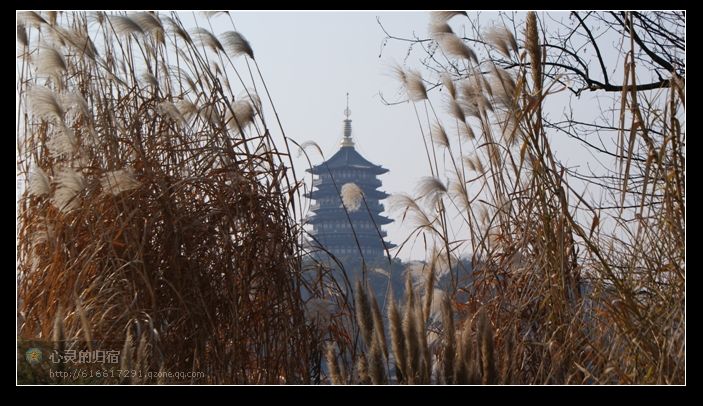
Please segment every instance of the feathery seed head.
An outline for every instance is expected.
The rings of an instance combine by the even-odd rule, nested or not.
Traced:
[[[17,26],[17,39],[19,43],[23,46],[27,46],[28,44],[28,37],[27,30],[25,25],[21,23],[20,22]]]
[[[532,77],[537,95],[541,92],[542,87],[541,78],[541,66],[542,62],[541,53],[541,49],[539,45],[539,38],[537,20],[535,11],[528,12],[526,27],[526,41],[525,46],[530,57]]]
[[[449,141],[446,133],[444,129],[440,123],[436,122],[433,126],[431,130],[432,139],[439,145],[443,146],[447,148],[449,147]]]
[[[164,36],[164,29],[163,25],[156,15],[152,13],[148,12],[138,12],[130,14],[130,17],[135,24],[139,26],[142,32],[150,34],[154,36],[159,42],[163,42]]]
[[[416,102],[422,100],[427,99],[427,92],[420,73],[417,70],[409,69],[406,74],[406,87],[408,96],[412,101]]]
[[[434,11],[430,13],[432,23],[433,22],[445,23],[455,16],[462,15],[468,17],[468,14],[464,11]]]
[[[460,38],[456,35],[452,34],[442,34],[437,40],[442,50],[449,55],[465,59],[468,61],[473,61],[474,63],[478,63],[477,57],[472,49]]]
[[[448,34],[454,34],[452,28],[445,22],[431,21],[429,25],[429,32],[431,37],[436,39],[443,35]]]
[[[510,50],[517,52],[517,43],[512,33],[505,26],[493,26],[484,32],[484,37],[489,43],[495,47],[504,55],[510,59]]]
[[[233,31],[229,31],[221,34],[222,42],[226,51],[234,57],[244,54],[248,55],[252,59],[254,59],[254,54],[252,49],[249,43],[240,33]]]
[[[424,199],[428,202],[428,206],[434,208],[437,204],[442,195],[447,192],[445,185],[438,179],[434,177],[423,177],[419,182],[417,187],[418,193],[420,199]]]
[[[114,196],[124,192],[138,188],[141,184],[135,178],[131,168],[127,167],[119,170],[107,172],[101,179],[101,186],[104,192]]]
[[[40,117],[47,120],[55,119],[59,122],[63,121],[64,110],[55,93],[46,87],[39,86],[35,86],[29,89],[28,94],[32,108],[35,114]]]
[[[85,186],[84,177],[78,172],[72,169],[64,168],[58,174],[55,178],[55,182],[58,184],[53,198],[53,202],[56,207],[63,212],[66,213],[79,207],[78,196]]]
[[[32,170],[30,174],[29,181],[28,194],[36,196],[42,196],[48,194],[50,190],[50,182],[49,178],[43,170],[39,167],[35,166]]]
[[[26,12],[21,12],[17,14],[17,19],[19,23],[32,26],[38,28],[43,24],[49,24],[46,20],[37,13],[33,11],[24,11]]]
[[[226,122],[230,129],[236,133],[244,130],[252,123],[256,113],[250,101],[245,99],[241,99],[233,103],[231,110],[227,109],[226,115],[227,119]]]
[[[349,182],[343,185],[341,189],[341,195],[344,206],[349,212],[353,212],[357,211],[360,207],[363,199],[363,191],[359,186],[354,183]]]
[[[116,34],[122,36],[128,36],[134,33],[143,34],[143,30],[131,17],[127,16],[116,15],[108,16],[108,20],[112,26]]]
[[[201,27],[195,27],[191,32],[191,37],[195,39],[196,42],[207,47],[216,52],[221,51],[225,51],[220,41],[209,31]]]
[[[452,98],[456,99],[457,94],[456,89],[456,87],[449,73],[445,72],[443,72],[440,76],[442,83],[449,93]]]

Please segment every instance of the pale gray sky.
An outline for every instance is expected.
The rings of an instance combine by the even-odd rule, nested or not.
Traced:
[[[390,75],[392,62],[402,63],[408,46],[389,42],[383,51],[383,58],[378,57],[385,36],[376,21],[378,15],[386,28],[403,35],[412,35],[413,30],[424,36],[430,15],[419,12],[232,12],[231,14],[237,29],[250,43],[273,98],[286,134],[299,142],[310,140],[317,142],[328,159],[336,152],[342,135],[346,93],[350,93],[354,137],[357,150],[370,161],[388,168],[390,172],[382,176],[383,188],[387,193],[412,192],[418,180],[428,174],[424,149],[418,130],[417,120],[409,103],[390,107],[382,104],[379,95],[381,91],[387,99],[398,99],[400,84]],[[405,238],[408,230],[396,222],[385,227],[392,242],[399,243]],[[227,16],[220,15],[212,19],[214,32],[233,29]],[[401,253],[400,258],[425,258],[421,246],[413,250],[408,249]],[[279,132],[273,116],[269,114],[267,120],[272,131]],[[319,154],[309,150],[313,165],[322,162]],[[182,13],[183,22],[187,25],[192,21],[192,13]],[[297,167],[299,175],[305,168],[305,161],[301,158]],[[206,25],[203,15],[195,13],[200,25]]]
[[[430,174],[417,119],[411,103],[388,106],[382,104],[379,91],[389,100],[398,100],[404,97],[398,81],[391,73],[393,63],[399,63],[411,68],[421,68],[416,56],[423,54],[421,50],[408,59],[408,42],[384,41],[385,35],[377,23],[377,16],[391,34],[408,38],[415,36],[427,38],[428,12],[269,12],[231,11],[236,29],[249,40],[269,89],[287,135],[299,142],[311,140],[318,143],[328,158],[336,152],[342,133],[346,95],[349,91],[356,148],[370,161],[388,168],[390,172],[382,176],[383,190],[389,193],[412,193],[421,178]],[[600,110],[589,96],[577,102],[565,91],[551,97],[545,111],[554,117],[563,116],[565,106],[574,103],[587,120],[594,119]],[[553,138],[552,147],[565,165],[584,165],[593,159],[588,150],[562,135]],[[385,227],[392,242],[399,244],[405,239],[411,229],[397,221]],[[398,256],[404,260],[425,258],[424,248],[419,244],[406,247]],[[216,35],[232,28],[229,18],[223,14],[210,19]],[[192,26],[195,17],[200,25],[209,28],[202,13],[182,12],[181,17],[186,26]],[[451,20],[455,32],[469,35],[468,20],[462,17]],[[281,136],[271,112],[267,112],[267,122],[274,136]],[[498,13],[483,12],[480,17],[482,26]],[[296,168],[299,175],[304,171],[306,163],[301,157]],[[310,150],[313,165],[321,162],[321,156]],[[247,71],[241,57],[236,63],[243,73]],[[437,108],[442,108],[442,99],[435,94]],[[518,42],[522,42],[522,29],[518,28]],[[568,17],[567,13],[555,13],[557,17]]]

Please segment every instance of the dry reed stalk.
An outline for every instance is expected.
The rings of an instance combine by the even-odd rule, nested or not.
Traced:
[[[404,382],[407,378],[407,359],[406,344],[403,332],[403,328],[400,313],[392,293],[391,293],[390,297],[389,310],[388,308],[392,349],[396,366],[396,378],[399,383]]]

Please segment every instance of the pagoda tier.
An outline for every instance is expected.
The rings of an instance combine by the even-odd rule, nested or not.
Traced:
[[[342,208],[337,209],[325,208],[316,210],[315,215],[307,217],[310,224],[317,224],[321,225],[328,222],[338,220],[342,220],[348,224],[344,225],[340,225],[340,227],[348,227],[349,219],[355,226],[357,223],[363,226],[366,223],[370,224],[374,223],[379,226],[391,223],[393,220],[379,214],[373,213],[371,216],[367,210],[361,208],[357,211],[348,213],[350,218],[347,218]],[[342,216],[340,219],[340,210]]]
[[[363,179],[359,177],[364,176],[364,172],[360,170],[355,170],[349,171],[349,174],[345,174],[343,170],[337,170],[333,169],[328,172],[319,175],[318,178],[313,181],[313,186],[320,186],[333,188],[335,184],[353,182],[365,189],[372,190],[382,185],[379,179]]]
[[[328,169],[340,169],[344,170],[359,169],[371,175],[379,175],[388,172],[388,169],[382,168],[381,166],[373,164],[364,158],[354,149],[353,145],[349,146],[344,146],[328,160],[324,163],[313,167],[309,172],[325,175],[327,174]],[[344,120],[347,121],[351,122],[351,120]]]
[[[310,210],[311,210],[320,215],[322,215],[329,209],[334,209],[338,207],[341,203],[335,207],[336,206],[331,207],[326,204],[321,204],[320,202],[316,202],[310,206]],[[385,208],[379,203],[369,203],[367,199],[366,203],[368,206],[370,211],[375,212],[382,212]],[[354,212],[350,213],[351,214]]]
[[[337,183],[337,186],[326,184],[317,186],[317,190],[309,193],[305,193],[305,197],[307,197],[315,200],[329,196],[338,198],[338,189],[341,193],[341,189],[343,185],[351,182],[346,182],[342,183]],[[373,189],[367,191],[363,184],[359,184],[353,181],[350,183],[355,183],[364,191],[364,195],[368,202],[370,199],[379,200],[383,200],[389,196],[387,193]]]

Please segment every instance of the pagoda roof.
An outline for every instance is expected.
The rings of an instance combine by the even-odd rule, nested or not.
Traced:
[[[327,185],[320,185],[314,190],[310,192],[305,192],[304,196],[312,199],[316,199],[326,197],[339,197],[339,193],[335,190],[333,185],[325,184]],[[382,200],[390,196],[389,194],[383,191],[374,189],[370,190],[364,190],[364,193],[367,199]]]
[[[332,170],[333,169],[352,168],[372,171],[376,174],[380,174],[388,172],[388,169],[382,167],[374,164],[364,158],[357,152],[353,146],[342,146],[329,160],[306,171],[313,173],[313,174],[326,173],[328,169]]]
[[[336,221],[341,220],[349,221],[342,210],[337,211],[329,210],[322,211],[316,212],[308,217],[308,221],[312,224],[317,224],[332,220]],[[352,222],[358,221],[373,220],[378,225],[385,225],[393,222],[393,220],[380,214],[375,213],[372,218],[367,212],[360,213],[356,212],[349,213],[349,218],[351,218]]]
[[[357,240],[355,240],[352,233],[347,233],[342,235],[325,233],[317,233],[312,234],[319,244],[323,246],[346,246],[352,248],[357,248],[356,243],[357,241],[362,248],[376,248],[382,250],[384,246],[389,249],[397,247],[397,245],[379,238],[379,235],[370,235],[357,234]]]

